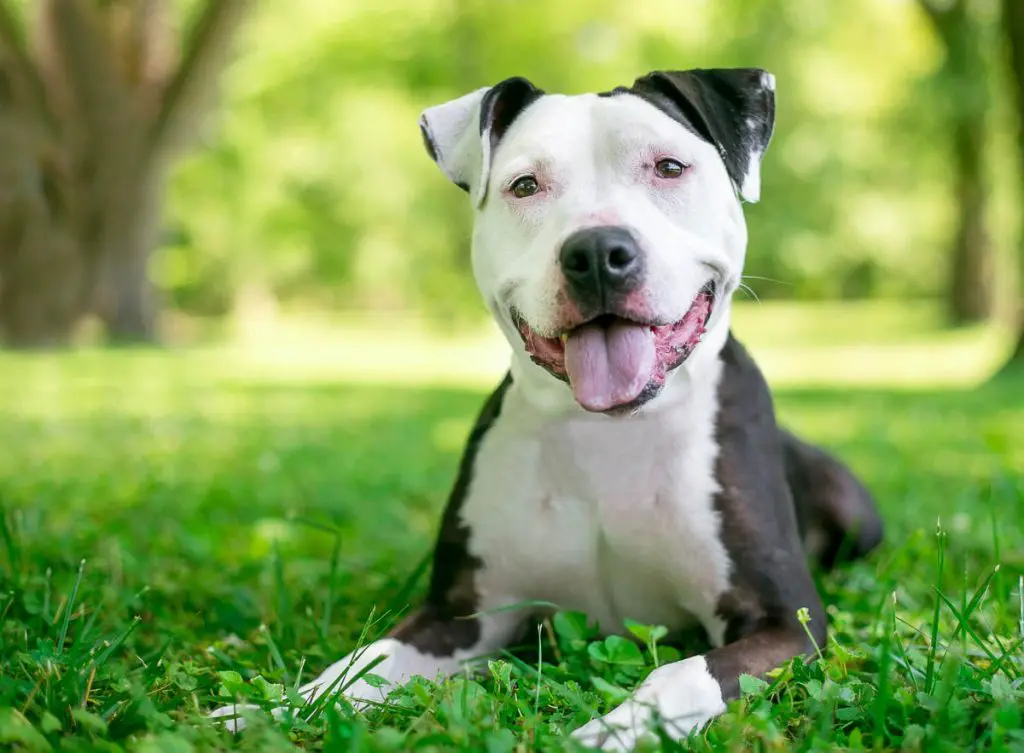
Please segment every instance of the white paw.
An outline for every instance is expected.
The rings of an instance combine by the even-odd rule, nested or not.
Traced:
[[[606,751],[618,751],[624,753],[633,750],[642,738],[651,734],[650,722],[652,717],[651,709],[631,701],[626,701],[604,717],[592,720],[574,732],[571,736],[588,747]]]
[[[366,681],[360,674],[365,670],[373,674],[381,673],[386,678],[392,662],[392,655],[403,646],[385,638],[356,651],[330,666],[314,680],[299,688],[299,693],[308,704],[314,702],[327,693],[343,695],[357,711],[361,711],[384,700],[391,687],[387,684],[379,688]],[[250,704],[233,704],[216,709],[209,714],[209,718],[225,718],[224,726],[233,733],[245,729],[246,724],[242,713],[260,713],[260,707]],[[286,707],[271,709],[272,718],[280,719],[287,713]]]
[[[224,721],[224,725],[230,732],[235,733],[242,731],[246,726],[246,722],[242,714],[252,712],[261,713],[260,707],[252,704],[233,704],[218,708],[208,714],[208,718],[216,718],[229,717]],[[287,709],[281,708],[276,708],[271,710],[272,717],[279,720],[284,714]]]
[[[418,675],[434,680],[439,674],[449,675],[460,666],[456,657],[440,658],[421,653],[411,646],[387,637],[357,650],[329,667],[315,679],[299,688],[298,693],[309,703],[314,702],[326,694],[341,695],[358,711],[383,703],[391,690]],[[236,704],[217,709],[208,716],[212,718],[231,717],[241,713],[256,711],[258,707],[247,704]],[[225,726],[233,732],[246,728],[244,719],[225,719]],[[372,674],[384,681],[381,686],[367,681],[365,674]],[[282,718],[288,709],[278,708],[272,711],[273,718]]]
[[[606,751],[632,751],[641,740],[654,734],[652,723],[657,710],[663,731],[674,740],[680,740],[726,710],[719,684],[709,672],[703,655],[661,666],[652,672],[636,691],[633,698],[623,703],[602,718],[592,720],[573,733],[573,737],[587,746]]]

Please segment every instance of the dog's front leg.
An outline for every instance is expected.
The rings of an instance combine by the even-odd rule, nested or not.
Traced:
[[[312,681],[300,687],[299,693],[310,705],[326,694],[342,696],[359,709],[383,702],[390,691],[417,676],[432,680],[450,676],[460,671],[468,660],[494,653],[513,639],[521,624],[520,618],[509,613],[461,618],[446,617],[429,603],[414,613],[387,636],[357,649],[330,666]],[[235,704],[218,708],[209,715],[213,718],[224,718],[225,725],[232,731],[244,730],[245,722],[241,712],[254,711],[259,708],[249,704]],[[285,714],[285,708],[271,710],[277,719]]]
[[[470,532],[462,521],[461,508],[474,480],[476,455],[492,425],[499,417],[504,396],[511,384],[511,377],[507,375],[485,404],[470,435],[445,512],[434,553],[431,583],[425,604],[384,638],[356,650],[330,666],[315,679],[300,688],[299,693],[309,702],[314,702],[327,693],[343,695],[359,707],[382,701],[393,688],[418,675],[432,680],[458,672],[466,660],[493,653],[513,640],[528,614],[504,608],[517,601],[492,594],[482,599],[477,591],[474,576],[483,563],[469,549]],[[214,710],[210,716],[224,719],[227,727],[234,731],[244,728],[244,721],[238,714],[257,708],[250,705],[230,705]],[[364,677],[366,672],[384,680],[382,686]],[[272,712],[276,718],[285,714],[285,709],[276,709]]]
[[[632,697],[603,717],[590,721],[572,735],[585,745],[607,751],[631,751],[642,738],[653,734],[652,724],[656,715],[667,735],[678,741],[725,711],[727,702],[739,696],[739,677],[743,674],[761,676],[795,656],[813,649],[809,639],[797,629],[787,628],[761,630],[707,653],[671,663],[655,669],[637,689]]]
[[[430,604],[413,614],[386,637],[355,651],[329,667],[314,680],[300,688],[300,694],[309,701],[315,701],[327,692],[339,692],[359,707],[382,702],[391,690],[414,677],[422,677],[433,680],[457,673],[467,661],[492,654],[511,642],[520,625],[520,617],[511,613],[469,617],[446,617]],[[385,682],[369,681],[361,676],[364,671],[381,679]]]

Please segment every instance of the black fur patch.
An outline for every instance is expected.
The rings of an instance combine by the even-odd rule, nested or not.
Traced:
[[[763,629],[803,631],[796,619],[796,611],[804,606],[810,610],[816,637],[824,642],[825,615],[803,551],[793,499],[786,474],[782,443],[769,390],[759,368],[731,334],[720,354],[723,363],[715,438],[720,448],[715,475],[721,487],[714,500],[721,519],[723,542],[735,567],[730,589],[722,597],[717,611],[726,624],[726,642],[732,642]]]
[[[488,135],[492,156],[500,141],[514,121],[527,107],[545,94],[525,78],[513,77],[500,82],[486,92],[481,102],[479,127],[481,136]]]
[[[760,69],[738,68],[734,69],[697,69],[682,71],[655,71],[637,79],[631,87],[619,87],[602,95],[607,96],[631,94],[647,101],[716,147],[722,158],[729,176],[738,192],[741,188],[753,158],[759,158],[767,148],[774,130],[775,110],[774,90],[766,84],[768,74]]]
[[[480,635],[479,620],[469,616],[476,612],[478,599],[475,587],[475,573],[482,564],[468,549],[470,532],[461,519],[461,509],[474,477],[474,464],[480,444],[500,414],[505,394],[512,383],[511,375],[507,374],[484,405],[470,434],[443,517],[434,552],[432,574],[427,598],[424,605],[393,631],[392,637],[416,647],[419,651],[436,656],[451,656],[456,649],[469,648],[478,642]]]

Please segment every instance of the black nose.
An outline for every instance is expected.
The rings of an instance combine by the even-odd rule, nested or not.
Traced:
[[[643,257],[636,240],[627,228],[612,226],[599,226],[576,231],[565,240],[560,251],[560,265],[569,287],[579,302],[589,306],[607,306],[609,296],[630,292],[640,285],[643,275]]]

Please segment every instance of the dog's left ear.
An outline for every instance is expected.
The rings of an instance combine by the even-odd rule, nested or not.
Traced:
[[[479,207],[485,199],[493,153],[515,118],[544,93],[523,77],[507,79],[492,87],[482,88],[454,100],[428,108],[422,114],[419,123],[427,151],[447,177],[454,183],[471,195],[475,206]]]
[[[718,148],[729,176],[739,196],[750,203],[758,201],[760,194],[760,163],[772,137],[775,117],[775,77],[764,70],[752,68],[698,69],[682,71],[656,71],[636,80],[632,88],[638,95],[653,94],[665,97],[678,108],[686,119],[700,135]]]

